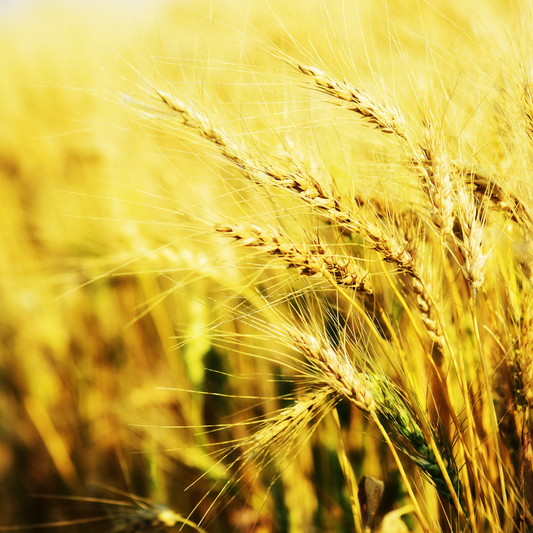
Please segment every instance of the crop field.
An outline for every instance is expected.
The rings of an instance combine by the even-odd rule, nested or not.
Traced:
[[[0,13],[0,531],[112,533],[195,531],[202,533],[284,533],[533,532],[533,7],[529,1],[483,0],[178,0],[154,2],[15,2]]]

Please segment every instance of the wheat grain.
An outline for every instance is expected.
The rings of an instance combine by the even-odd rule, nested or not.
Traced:
[[[452,231],[455,217],[455,195],[453,179],[453,171],[448,154],[446,153],[444,141],[436,131],[430,120],[426,120],[425,125],[425,139],[413,161],[415,167],[420,173],[423,187],[427,194],[430,201],[432,219],[434,223],[440,230],[442,239],[445,240],[447,235]]]

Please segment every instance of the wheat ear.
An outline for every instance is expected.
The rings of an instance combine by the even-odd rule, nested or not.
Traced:
[[[442,138],[435,130],[430,120],[426,120],[424,124],[425,128],[425,139],[416,152],[413,162],[421,178],[423,188],[430,201],[432,218],[436,227],[440,229],[443,242],[453,229],[455,217],[455,195],[453,179],[453,169]]]
[[[480,167],[475,167],[459,161],[454,161],[453,164],[457,172],[465,176],[472,188],[479,205],[482,205],[487,208],[493,207],[506,214],[510,220],[515,221],[527,236],[533,227],[533,214],[530,209],[519,196],[510,189],[501,178],[499,179],[494,175]]]
[[[525,78],[523,86],[523,112],[524,116],[523,125],[525,131],[529,139],[533,141],[533,88],[530,79]]]
[[[305,66],[297,63],[296,67],[304,74],[311,77],[322,91],[343,103],[342,107],[358,113],[366,118],[382,132],[396,134],[409,150],[413,163],[422,175],[424,188],[427,192],[431,202],[433,219],[437,227],[441,229],[443,240],[453,229],[455,203],[452,177],[449,160],[442,139],[437,136],[429,121],[426,122],[426,140],[418,149],[413,148],[413,143],[407,136],[402,115],[390,105],[381,104],[372,99],[365,91],[357,88],[345,80],[339,81],[315,67]],[[444,350],[444,340],[433,302],[426,288],[426,284],[415,263],[414,256],[409,247],[409,239],[404,246],[395,238],[367,220],[356,225],[353,219],[348,227],[351,231],[360,235],[372,245],[375,250],[383,254],[385,260],[398,266],[410,275],[409,286],[412,291],[419,314],[430,339],[434,345],[435,361],[442,366]],[[391,210],[380,202],[375,205],[369,202],[378,216],[385,217]],[[363,205],[369,201],[360,195],[355,199],[359,205]]]
[[[273,449],[286,449],[287,442],[296,438],[297,434],[327,406],[324,414],[333,408],[337,402],[339,395],[337,391],[328,385],[306,393],[289,407],[278,412],[271,418],[263,423],[260,429],[242,443],[245,450],[243,457],[246,461],[256,457],[261,457]]]
[[[339,256],[331,253],[326,247],[318,242],[314,243],[311,249],[303,244],[296,244],[292,242],[284,235],[272,228],[265,229],[255,224],[223,224],[215,225],[216,232],[233,238],[244,246],[256,248],[270,255],[278,257],[290,266],[295,267],[302,276],[322,276],[327,273],[327,280],[332,279],[339,285],[351,287],[360,292],[372,295],[372,290],[369,280],[368,273],[359,267],[352,258]]]
[[[315,375],[326,383],[336,391],[346,397],[360,409],[366,412],[372,412],[375,408],[373,396],[367,384],[366,376],[356,370],[346,354],[337,352],[330,346],[320,340],[312,334],[293,328],[287,327],[287,333],[291,341],[292,346],[306,356],[308,362],[315,371]]]
[[[458,218],[460,225],[460,234],[455,236],[456,242],[464,260],[463,272],[472,289],[475,296],[483,283],[488,256],[488,254],[483,254],[483,247],[484,225],[480,219],[480,215],[472,192],[468,190],[466,186],[461,186],[457,194]]]
[[[314,66],[306,66],[299,64],[295,64],[296,68],[306,75],[313,79],[319,90],[341,102],[341,106],[346,109],[355,112],[368,122],[384,133],[394,134],[402,139],[406,140],[406,132],[403,118],[398,111],[391,106],[379,102],[373,98],[365,91],[354,86],[346,80],[339,81]]]
[[[369,374],[369,385],[375,400],[376,414],[395,444],[397,448],[404,452],[419,468],[424,475],[432,482],[442,496],[455,505],[466,515],[465,504],[462,495],[462,486],[458,473],[458,468],[442,429],[434,430],[428,430],[433,434],[428,437],[424,432],[422,422],[418,419],[417,411],[410,403],[408,397],[396,386],[386,378],[378,375]],[[442,459],[442,464],[437,457],[432,442],[437,445]],[[448,481],[444,475],[442,465],[444,465]]]
[[[462,486],[458,473],[458,468],[443,431],[432,432],[429,439],[424,432],[423,425],[418,419],[417,410],[410,405],[407,395],[403,394],[395,385],[386,378],[369,372],[365,373],[357,372],[347,355],[344,351],[334,349],[326,343],[309,333],[293,328],[287,328],[287,332],[295,347],[305,355],[316,375],[336,391],[349,399],[353,404],[375,420],[379,420],[379,427],[383,427],[398,449],[405,453],[434,485],[442,496],[457,506],[459,511],[465,514],[465,505],[462,496]],[[438,452],[442,459],[437,458],[434,446],[439,446]],[[443,475],[443,467],[447,475]]]
[[[521,441],[520,458],[520,465],[523,497],[529,506],[526,519],[531,526],[533,522],[533,515],[531,510],[533,502],[533,322],[532,299],[530,293],[523,301],[520,334],[520,348],[518,360],[518,383],[516,388],[518,392],[517,404],[515,412],[515,417]]]

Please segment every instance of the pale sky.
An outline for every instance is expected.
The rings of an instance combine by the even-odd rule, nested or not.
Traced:
[[[31,8],[32,4],[37,5],[44,5],[47,3],[52,3],[56,4],[61,3],[61,1],[53,0],[0,0],[0,13],[4,14],[12,12],[18,9]],[[126,4],[131,7],[148,7],[157,3],[152,0],[75,0],[75,3],[82,4],[92,4],[92,5],[100,3],[105,4],[114,3],[119,4],[121,3]],[[72,8],[73,4],[72,1],[68,3]]]

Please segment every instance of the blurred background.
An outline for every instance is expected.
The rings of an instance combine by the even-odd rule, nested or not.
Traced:
[[[228,475],[212,456],[196,447],[213,440],[198,432],[202,423],[232,422],[226,401],[156,387],[228,392],[225,374],[206,374],[204,366],[222,373],[233,371],[217,349],[201,337],[178,350],[174,335],[194,335],[214,319],[206,294],[223,289],[193,273],[185,291],[176,290],[176,280],[183,280],[184,256],[193,254],[182,241],[171,217],[178,204],[199,202],[202,188],[184,178],[198,176],[209,180],[209,172],[190,149],[164,135],[152,134],[124,104],[125,96],[144,90],[144,82],[165,79],[200,96],[211,75],[218,80],[213,92],[227,101],[238,100],[234,66],[242,59],[242,40],[248,21],[240,15],[251,6],[239,1],[230,6],[208,2],[2,2],[0,10],[0,117],[0,527],[65,521],[64,531],[108,531],[114,526],[93,524],[68,525],[71,521],[103,515],[102,507],[90,502],[61,500],[61,496],[127,499],[106,487],[165,502],[176,511],[199,521],[217,495],[207,495],[215,480],[227,481]],[[259,521],[259,503],[230,494],[208,531],[275,530],[288,521],[271,510]],[[256,414],[276,410],[279,391],[260,389],[250,379],[237,392],[273,396]],[[158,430],[157,425],[189,425],[191,430]],[[225,67],[205,69],[206,58],[219,60]],[[240,371],[255,369],[240,356]],[[344,518],[338,504],[329,510]],[[171,153],[161,151],[171,143]],[[304,468],[313,460],[307,456]]]
[[[0,9],[1,70],[0,137],[0,316],[0,525],[17,525],[89,517],[103,512],[99,506],[30,497],[34,494],[118,497],[94,483],[166,501],[187,515],[206,492],[205,482],[184,495],[184,488],[208,468],[193,451],[173,453],[174,463],[165,463],[160,440],[152,438],[153,430],[131,428],[132,423],[200,424],[202,403],[193,408],[189,396],[155,390],[156,385],[192,388],[171,337],[175,333],[173,323],[196,323],[194,301],[166,301],[136,321],[151,300],[169,288],[169,282],[151,272],[112,277],[105,273],[149,251],[142,233],[153,233],[154,227],[138,230],[138,219],[154,217],[140,206],[132,211],[130,201],[144,202],[151,193],[154,211],[159,203],[172,204],[172,193],[164,190],[164,180],[174,180],[175,172],[120,103],[121,91],[131,91],[141,80],[133,68],[155,53],[163,56],[162,45],[174,56],[178,46],[190,54],[196,45],[196,29],[190,25],[179,26],[178,4],[158,13],[157,2],[12,2],[2,2]],[[155,238],[176,240],[160,231]],[[167,447],[180,448],[180,442],[174,439]],[[164,482],[166,475],[173,475],[172,486]],[[186,404],[189,420],[180,416]],[[199,358],[209,347],[199,347]]]

